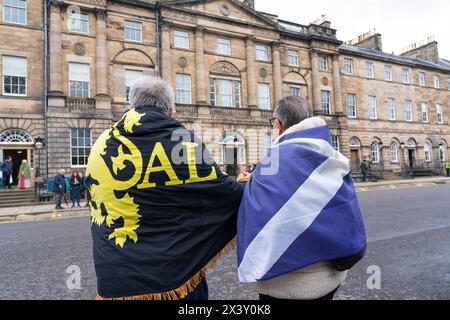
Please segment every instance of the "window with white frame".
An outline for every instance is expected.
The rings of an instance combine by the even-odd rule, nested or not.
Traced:
[[[373,142],[371,146],[371,158],[373,163],[379,163],[380,161],[380,150],[379,143],[377,142]]]
[[[223,55],[231,55],[231,42],[229,38],[223,37],[217,37],[217,53]]]
[[[298,87],[289,87],[289,95],[292,96],[300,96],[301,94],[301,89]]]
[[[268,49],[266,45],[260,44],[256,44],[256,60],[263,61],[268,61]]]
[[[69,63],[69,97],[85,98],[89,98],[90,94],[90,77],[89,64]]]
[[[299,55],[298,51],[290,50],[288,50],[288,62],[290,66],[299,66]]]
[[[430,162],[432,161],[431,146],[429,142],[426,142],[424,145],[424,158],[426,162]]]
[[[137,70],[127,70],[126,68],[125,73],[125,97],[127,102],[129,102],[129,95],[132,84],[138,79],[144,76],[143,71]]]
[[[26,96],[27,92],[27,58],[10,56],[3,56],[3,95],[20,96]]]
[[[407,68],[403,68],[402,71],[402,75],[403,83],[408,84],[410,84],[410,70]]]
[[[270,133],[266,133],[266,149],[270,149],[272,147],[273,143],[273,136],[271,131]]]
[[[394,80],[393,79],[392,66],[389,65],[385,65],[385,80],[390,81]]]
[[[90,129],[83,129],[78,128],[74,129],[71,129],[71,162],[71,167],[83,167],[87,166],[89,157],[91,150],[92,144],[91,133]]]
[[[374,64],[371,62],[366,62],[366,70],[367,78],[373,79],[375,75],[374,74]]]
[[[259,83],[258,86],[258,104],[260,109],[265,110],[270,110],[270,85],[265,83]]]
[[[428,109],[428,104],[426,103],[421,103],[422,122],[427,123],[429,122]]]
[[[340,139],[338,135],[332,135],[332,140],[333,148],[338,151],[340,151]]]
[[[68,29],[70,32],[85,33],[89,33],[89,15],[86,13],[79,11],[70,11],[69,14],[68,25]]]
[[[356,95],[354,94],[347,94],[348,110],[348,116],[351,118],[355,118],[357,117],[356,104]]]
[[[391,121],[395,121],[396,119],[396,117],[395,102],[393,98],[389,98],[387,99],[388,115],[388,119]]]
[[[328,71],[328,58],[325,56],[319,56],[319,69],[322,71]]]
[[[424,72],[420,72],[418,73],[419,79],[419,86],[425,87],[426,85],[426,79],[425,74]]]
[[[125,40],[130,41],[138,42],[142,42],[142,23],[138,22],[130,21],[125,21]]]
[[[3,5],[3,22],[7,23],[22,24],[27,24],[27,4],[25,0],[4,0]]]
[[[391,143],[390,148],[390,152],[391,162],[394,163],[398,163],[398,145],[395,141]]]
[[[351,59],[345,58],[344,61],[344,71],[346,75],[353,75],[353,60]]]
[[[441,104],[436,104],[437,119],[437,123],[439,124],[443,124],[444,121],[443,116],[443,109]]]
[[[235,99],[234,103],[236,108],[240,108],[241,106],[241,82],[239,81],[234,81],[234,90],[235,88],[234,95]]]
[[[369,115],[370,119],[375,120],[376,120],[378,116],[377,111],[377,98],[374,96],[369,96]]]
[[[182,74],[177,74],[176,77],[176,103],[181,104],[190,104],[192,103],[191,96],[191,77],[190,75]]]
[[[322,104],[322,110],[324,114],[329,115],[331,114],[331,95],[330,91],[323,90],[322,92],[321,90]]]
[[[233,82],[230,80],[218,80],[217,83],[218,100],[218,104],[219,106],[228,107],[233,107]]]
[[[436,89],[440,89],[440,79],[439,75],[434,75],[434,86]]]
[[[174,30],[174,47],[177,48],[185,49],[189,49],[190,46],[189,41],[189,33],[186,31],[178,30]]]
[[[440,143],[439,146],[439,161],[441,162],[445,162],[446,160],[446,145],[444,143]]]
[[[210,78],[210,100],[212,106],[228,107],[232,107],[241,108],[241,82],[238,80],[230,80],[222,79]]]
[[[405,117],[406,121],[411,122],[413,121],[413,110],[412,101],[410,100],[405,100]]]

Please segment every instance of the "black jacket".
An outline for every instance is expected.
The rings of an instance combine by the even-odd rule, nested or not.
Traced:
[[[3,173],[7,175],[8,175],[12,174],[13,170],[13,166],[11,161],[6,160],[0,164],[0,168]]]

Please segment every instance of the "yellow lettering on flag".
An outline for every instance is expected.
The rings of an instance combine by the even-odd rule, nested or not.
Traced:
[[[187,184],[190,184],[209,181],[218,179],[217,178],[217,174],[216,170],[214,166],[212,166],[212,170],[209,176],[205,177],[199,177],[198,174],[195,160],[195,148],[198,147],[198,144],[190,142],[186,142],[188,143],[183,143],[183,146],[186,146],[187,150],[187,158],[188,162],[189,174],[190,178],[184,182]]]
[[[142,189],[155,188],[157,183],[150,183],[150,174],[157,172],[165,172],[170,180],[165,183],[166,186],[182,185],[183,181],[178,178],[171,164],[169,159],[162,146],[161,142],[156,142],[155,146],[151,155],[150,160],[146,172],[144,176],[144,181],[138,185],[138,189]],[[162,165],[154,167],[155,161],[157,157]]]

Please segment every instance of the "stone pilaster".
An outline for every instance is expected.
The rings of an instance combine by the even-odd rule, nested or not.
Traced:
[[[205,79],[206,77],[205,72],[204,51],[203,38],[203,34],[204,28],[198,25],[195,31],[195,40],[196,50],[195,54],[196,60],[196,93],[197,97],[196,98],[197,104],[203,105],[207,105],[206,92],[206,88],[209,87],[205,85]]]
[[[97,20],[96,31],[96,98],[96,107],[97,113],[108,113],[111,109],[111,102],[112,100],[108,93],[108,61],[107,46],[106,25],[107,11],[103,9],[96,9],[95,11]]]
[[[62,95],[63,93],[62,84],[63,86],[62,71],[62,46],[61,23],[62,20],[61,15],[61,2],[57,1],[49,1],[50,13],[49,38],[49,50],[50,60],[49,64],[50,70],[49,81],[50,79],[49,88],[51,95]]]
[[[335,113],[338,114],[343,114],[342,93],[342,87],[340,74],[339,59],[339,55],[334,53],[333,58],[333,79],[334,97]]]
[[[279,101],[283,98],[282,87],[281,61],[280,60],[280,42],[275,42],[272,44],[273,58],[273,68],[274,80],[273,78],[274,84],[275,106],[277,105]]]
[[[161,29],[162,33],[161,42],[162,64],[162,78],[169,82],[172,86],[172,68],[171,57],[170,26],[169,22],[165,21],[161,23]]]
[[[254,37],[246,37],[246,54],[247,76],[248,98],[248,108],[258,108],[257,97],[256,69],[255,62],[256,58],[256,54],[254,42]]]
[[[311,55],[312,82],[313,100],[313,107],[314,113],[315,115],[319,115],[323,114],[321,99],[321,84],[319,70],[319,58],[318,51],[315,49],[311,49],[310,55]]]

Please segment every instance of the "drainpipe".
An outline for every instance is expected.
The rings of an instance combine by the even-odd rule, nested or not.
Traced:
[[[160,29],[161,15],[160,2],[156,0],[155,7],[156,28],[156,34],[157,34],[156,38],[157,52],[157,76],[161,78],[161,51],[160,47],[161,41],[161,34]]]
[[[48,9],[49,5],[48,0],[44,0],[44,60],[44,114],[45,146],[45,179],[48,180],[48,167],[49,169],[48,160],[48,114],[47,116],[48,110],[48,75],[49,71],[48,60],[49,51],[48,30],[48,22],[49,24],[48,15]]]

